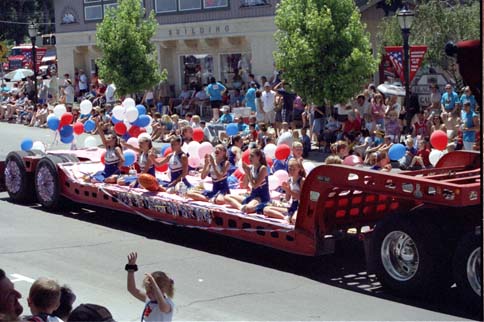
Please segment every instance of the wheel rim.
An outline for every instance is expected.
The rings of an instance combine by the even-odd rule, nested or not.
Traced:
[[[481,255],[480,257],[481,251],[481,247],[478,247],[471,253],[467,261],[467,265],[466,269],[467,273],[467,277],[470,285],[474,292],[480,297],[482,293],[481,284],[482,277],[481,274],[482,270]]]
[[[5,170],[5,183],[8,192],[15,194],[19,192],[21,188],[22,182],[22,175],[19,167],[17,163],[13,160],[9,160],[6,165]]]
[[[387,235],[383,241],[381,248],[381,255],[382,263],[387,273],[394,279],[398,281],[406,281],[411,279],[417,272],[419,263],[419,257],[418,250],[414,241],[409,235],[401,231],[393,231]]]
[[[36,176],[36,190],[38,194],[39,199],[44,202],[51,202],[54,200],[55,188],[54,176],[48,168],[44,166],[40,166]]]

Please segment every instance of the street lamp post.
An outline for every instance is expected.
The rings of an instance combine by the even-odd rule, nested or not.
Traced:
[[[29,37],[30,37],[32,45],[32,59],[33,63],[34,81],[34,97],[33,99],[34,103],[37,103],[37,76],[36,55],[36,48],[35,44],[38,31],[38,27],[36,23],[32,22],[31,23],[28,28]]]
[[[409,39],[410,29],[412,25],[414,16],[414,12],[408,9],[406,3],[401,10],[397,14],[398,21],[402,32],[403,41],[404,43],[403,47],[404,53],[403,65],[405,88],[405,108],[408,114],[410,106],[409,107],[410,99],[410,95],[409,91],[410,85],[410,79],[409,48]]]

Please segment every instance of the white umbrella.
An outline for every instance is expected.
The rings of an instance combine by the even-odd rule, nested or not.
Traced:
[[[405,95],[405,90],[403,87],[395,85],[385,84],[380,84],[379,86],[378,84],[377,90],[386,96],[388,95],[395,96],[399,96],[404,97]]]
[[[6,79],[8,79],[13,82],[14,81],[19,81],[23,79],[34,75],[34,72],[30,69],[18,69],[8,73],[3,77]]]

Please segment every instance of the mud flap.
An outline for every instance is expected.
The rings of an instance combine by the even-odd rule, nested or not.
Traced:
[[[5,178],[5,161],[0,161],[0,192],[4,192],[6,191]]]

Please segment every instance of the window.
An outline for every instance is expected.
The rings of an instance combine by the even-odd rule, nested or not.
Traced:
[[[96,5],[94,6],[86,6],[84,9],[85,16],[85,20],[101,20],[103,16],[103,14],[102,5]]]
[[[172,12],[177,11],[177,0],[155,0],[155,12],[158,13]]]
[[[103,1],[101,0],[84,0],[84,2],[85,4],[96,3]]]
[[[205,9],[220,8],[224,7],[228,7],[228,0],[204,0],[203,3],[204,10]]]
[[[241,7],[251,7],[256,6],[269,5],[268,0],[241,0]]]
[[[238,53],[236,54],[224,54],[220,55],[221,71],[221,81],[225,84],[230,88],[235,89],[241,89],[245,85],[247,85],[249,79],[248,76],[251,72],[251,58],[250,54],[244,53]]]
[[[181,80],[182,85],[187,85],[187,87],[191,89],[195,87],[205,85],[203,84],[208,84],[210,79],[213,75],[213,57],[210,55],[203,54],[199,55],[180,56]]]
[[[201,0],[179,0],[179,9],[180,11],[191,10],[200,10],[201,8]]]

